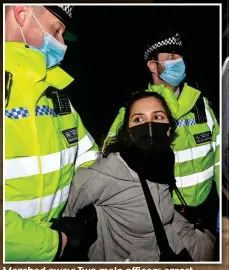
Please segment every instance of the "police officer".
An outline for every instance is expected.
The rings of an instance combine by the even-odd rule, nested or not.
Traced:
[[[174,171],[176,179],[176,184],[184,198],[184,202],[181,202],[176,193],[173,194],[173,199],[177,210],[182,213],[190,213],[186,218],[195,217],[202,220],[202,226],[209,229],[215,234],[216,228],[216,218],[218,211],[219,202],[217,193],[214,189],[214,182],[219,192],[219,141],[220,137],[218,124],[213,112],[206,98],[202,96],[201,92],[184,82],[186,71],[185,63],[183,59],[183,45],[179,33],[171,31],[167,31],[150,43],[144,53],[144,60],[151,74],[152,81],[148,85],[147,91],[157,92],[164,97],[174,117],[177,121],[176,136],[173,146],[176,159]],[[118,127],[122,122],[125,109],[123,106],[112,125],[105,143],[108,143],[110,137],[115,136]]]
[[[5,135],[5,235],[5,261],[51,261],[60,258],[69,242],[67,234],[50,228],[52,218],[58,217],[68,197],[71,181],[77,168],[90,166],[97,157],[98,148],[91,136],[84,127],[79,115],[74,109],[65,93],[64,89],[73,83],[73,79],[58,66],[64,57],[67,47],[64,43],[63,35],[70,22],[72,16],[73,6],[66,5],[50,6],[24,6],[7,6],[5,10],[5,68],[6,72]],[[86,234],[87,228],[85,224],[84,229]],[[79,236],[83,231],[79,231]]]

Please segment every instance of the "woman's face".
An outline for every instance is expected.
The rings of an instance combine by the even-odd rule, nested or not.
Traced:
[[[143,98],[136,101],[133,105],[130,111],[129,123],[129,127],[132,127],[138,125],[143,124],[147,122],[152,122],[169,123],[168,117],[166,112],[160,100],[154,97],[146,97],[148,98]]]

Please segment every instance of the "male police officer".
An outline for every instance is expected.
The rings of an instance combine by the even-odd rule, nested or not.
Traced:
[[[203,97],[200,91],[183,82],[185,75],[185,64],[182,56],[183,52],[182,41],[179,34],[169,31],[162,35],[148,46],[144,54],[144,59],[152,75],[152,82],[149,83],[147,91],[157,92],[164,97],[172,113],[173,117],[177,120],[176,136],[173,147],[176,159],[175,170],[176,184],[189,207],[184,208],[180,200],[174,192],[173,197],[177,209],[182,213],[188,209],[189,214],[194,212],[194,215],[199,217],[203,222],[205,227],[215,232],[217,210],[219,202],[217,194],[212,191],[213,181],[215,181],[218,190],[219,184],[219,141],[220,137],[218,124],[206,98]],[[125,108],[121,108],[118,115],[112,125],[108,134],[108,138],[115,135],[119,126],[123,119]]]
[[[57,217],[63,208],[68,197],[71,180],[77,168],[90,166],[96,158],[97,146],[91,136],[84,127],[79,115],[73,108],[63,90],[74,80],[57,65],[63,60],[67,46],[64,43],[63,34],[71,19],[73,6],[63,5],[56,6],[7,6],[5,24],[5,66],[6,74],[5,137],[6,148],[5,175],[5,261],[51,261],[60,257],[68,241],[66,234],[51,229],[51,219]]]

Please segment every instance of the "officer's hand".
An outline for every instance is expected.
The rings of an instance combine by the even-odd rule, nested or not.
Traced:
[[[66,246],[67,242],[67,237],[65,233],[61,232],[62,242],[62,244],[60,256],[61,257]]]
[[[60,232],[63,232],[67,237],[67,243],[59,260],[60,261],[89,261],[87,256],[90,246],[94,243],[97,238],[97,216],[96,211],[94,205],[90,205],[81,210],[75,217],[65,217],[55,220],[52,225],[51,228]]]

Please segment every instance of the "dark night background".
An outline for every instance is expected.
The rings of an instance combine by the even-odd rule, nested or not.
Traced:
[[[218,119],[219,116],[219,36],[219,6],[96,6],[76,6],[73,16],[74,22],[74,27],[77,31],[78,39],[77,43],[67,43],[68,48],[63,65],[64,69],[75,78],[75,83],[70,90],[70,97],[73,105],[81,117],[85,126],[99,145],[102,136],[106,135],[120,108],[129,94],[134,91],[146,89],[150,77],[143,59],[143,52],[148,42],[159,32],[169,28],[178,29],[181,34],[185,48],[185,60],[187,71],[186,81],[195,88],[197,83],[199,88],[209,100]]]

